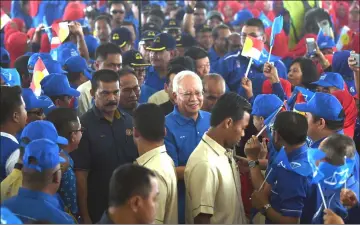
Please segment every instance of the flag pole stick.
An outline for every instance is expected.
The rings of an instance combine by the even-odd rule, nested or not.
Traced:
[[[270,46],[270,49],[268,58],[268,62],[270,62],[271,54],[273,46]]]
[[[254,58],[250,57],[250,61],[249,61],[246,71],[245,76],[247,79],[249,71],[252,64],[253,59]]]
[[[344,156],[344,164],[346,164],[346,156]],[[346,190],[346,180],[344,183],[344,187]]]
[[[264,131],[267,127],[267,125],[265,125],[259,132],[256,136],[258,138]]]
[[[264,179],[264,180],[261,185],[259,189],[257,190],[260,191],[262,189],[269,176],[272,171],[273,167],[272,169],[271,167],[268,173]]]
[[[325,209],[327,209],[326,203],[322,189],[320,183],[318,183],[318,186],[321,197],[324,205]]]

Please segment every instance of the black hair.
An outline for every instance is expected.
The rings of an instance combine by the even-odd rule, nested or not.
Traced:
[[[104,43],[97,47],[95,55],[95,59],[98,60],[106,60],[108,55],[111,54],[120,54],[121,56],[121,51],[120,47],[114,44],[109,42],[110,43]]]
[[[134,75],[136,78],[136,74],[135,71],[132,67],[128,66],[126,66],[124,67],[118,71],[117,71],[119,78],[119,79],[124,76],[130,74]]]
[[[48,94],[48,97],[53,101],[51,102],[55,103],[57,99],[62,100],[60,101],[65,101],[65,97],[67,97],[67,95],[59,95],[49,96]]]
[[[207,7],[205,3],[200,1],[197,1],[194,7],[194,9],[197,8],[199,8],[207,10]]]
[[[262,32],[266,31],[265,30],[264,24],[263,23],[260,19],[256,18],[252,18],[248,20],[244,23],[244,26],[251,26],[258,27],[261,31]]]
[[[230,29],[227,25],[223,24],[220,24],[213,28],[212,33],[213,39],[216,40],[219,36],[219,30],[229,29],[230,31]]]
[[[297,58],[291,62],[290,67],[294,64],[297,63],[299,63],[301,69],[302,75],[302,85],[307,88],[312,90],[316,88],[316,85],[310,84],[313,82],[317,81],[319,76],[318,75],[317,67],[316,66],[311,59],[303,57],[298,57],[300,58]]]
[[[101,69],[103,70],[99,70],[94,73],[91,82],[92,90],[95,92],[97,89],[100,81],[103,82],[109,83],[112,82],[119,82],[119,77],[118,73],[112,70],[106,69]]]
[[[20,86],[12,86],[14,87],[0,85],[1,97],[1,101],[0,106],[1,104],[0,121],[0,125],[4,125],[9,119],[12,119],[14,113],[17,109],[19,107],[23,104],[22,99],[22,90]]]
[[[169,61],[169,67],[172,67],[174,65],[180,65],[184,67],[186,69],[184,70],[189,70],[195,72],[195,62],[191,57],[187,56],[179,56],[174,58]]]
[[[126,165],[119,166],[113,173],[110,180],[109,189],[109,206],[115,207],[123,205],[132,197],[138,195],[144,198],[148,197],[151,191],[151,178],[155,178],[156,176],[154,172],[144,167],[132,164],[124,164]]]
[[[323,20],[328,20],[329,23],[332,29],[334,29],[334,28],[330,15],[324,9],[315,7],[309,10],[305,13],[304,17],[303,30],[302,29],[303,34],[310,33],[314,34],[318,34],[320,28],[319,27],[318,23],[322,21]]]
[[[101,20],[105,21],[111,28],[111,15],[99,15],[101,16],[97,16],[94,21],[94,23],[95,23],[100,20]]]
[[[339,115],[339,119],[343,119],[339,121],[329,120],[327,120],[323,118],[325,120],[325,124],[327,128],[331,130],[336,131],[340,130],[344,128],[345,114],[343,109],[342,109]],[[315,115],[312,112],[311,114],[313,118],[313,121],[314,123],[318,121],[323,117]]]
[[[181,72],[185,70],[188,70],[188,68],[187,68],[182,65],[178,64],[175,64],[170,67],[169,68],[167,73],[166,80],[167,85],[169,85],[170,80],[170,76],[173,74],[175,74],[176,76],[176,74]]]
[[[110,10],[112,5],[114,4],[114,5],[118,4],[122,4],[124,7],[126,11],[126,5],[125,1],[111,0],[113,1],[108,1],[108,9]]]
[[[71,84],[79,80],[81,76],[81,73],[83,72],[70,72],[68,70],[66,75],[68,79],[69,83],[71,83]],[[64,68],[65,70],[67,69],[65,68]]]
[[[23,55],[16,59],[14,63],[14,68],[16,68],[16,69],[20,75],[21,83],[24,79],[27,80],[31,78],[31,75],[28,70],[28,63],[30,56]],[[28,87],[24,87],[23,85],[23,88],[30,88]]]
[[[208,57],[208,52],[203,49],[204,48],[193,46],[195,47],[190,47],[184,54],[184,56],[187,56],[193,59],[194,60],[202,59]]]
[[[69,108],[61,107],[63,108],[57,108],[53,110],[46,116],[46,120],[52,122],[54,125],[59,135],[68,138],[71,132],[72,127],[72,123],[76,123],[78,122],[78,118],[76,110]]]
[[[222,123],[226,118],[230,118],[235,122],[243,119],[245,112],[251,113],[251,105],[247,100],[236,93],[232,92],[228,92],[221,96],[217,102],[214,106],[211,112],[211,116],[210,123],[211,127],[215,127]]]
[[[345,161],[344,157],[351,158],[355,156],[356,149],[354,141],[349,137],[345,135],[339,134],[333,134],[324,140],[324,141],[321,145],[321,150],[325,152],[326,154],[326,159],[329,163],[338,166],[338,165],[342,165],[346,162]]]
[[[162,21],[165,21],[165,15],[161,9],[152,9],[149,14],[149,16],[152,15],[159,17]]]
[[[273,127],[273,130],[277,132],[282,139],[289,145],[296,145],[300,144],[305,143],[307,136],[308,124],[306,118],[302,115],[298,113],[290,111],[283,111],[285,112],[281,112],[276,116]]]
[[[138,130],[141,136],[145,139],[149,141],[159,142],[163,140],[165,136],[165,116],[163,112],[162,108],[155,104],[151,103],[147,103],[141,105],[136,108],[133,114],[134,127]]]

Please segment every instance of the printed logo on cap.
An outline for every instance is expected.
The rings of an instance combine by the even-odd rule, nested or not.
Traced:
[[[135,57],[137,60],[142,59],[143,59],[143,58],[140,53],[136,53]]]
[[[325,80],[326,79],[326,75],[322,75],[319,80]]]
[[[176,25],[176,22],[172,20],[169,22],[169,25],[174,26]]]
[[[158,37],[153,41],[156,43],[160,43],[160,37]]]
[[[112,38],[114,40],[119,40],[120,39],[119,34],[115,33]]]
[[[148,33],[148,36],[155,36],[155,32],[152,31]]]

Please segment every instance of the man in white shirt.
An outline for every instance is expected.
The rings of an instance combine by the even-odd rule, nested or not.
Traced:
[[[177,182],[174,163],[173,161],[167,153],[164,143],[164,138],[166,133],[165,124],[165,117],[160,107],[154,104],[142,104],[133,113],[134,126],[133,131],[133,136],[140,156],[136,159],[136,163],[154,171],[158,179],[159,193],[155,219],[155,223],[160,224],[174,224],[178,223],[178,215]]]
[[[235,93],[230,92],[223,95],[214,106],[211,116],[211,128],[204,134],[202,139],[190,156],[185,169],[186,201],[186,223],[217,224],[242,224],[247,223],[244,210],[241,194],[240,176],[233,158],[233,152],[230,150],[240,141],[249,122],[251,106],[246,100]]]

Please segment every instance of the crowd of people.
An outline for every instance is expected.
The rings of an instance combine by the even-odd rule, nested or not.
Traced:
[[[359,224],[360,126],[359,102],[360,84],[359,39],[360,7],[358,1],[189,1],[185,0],[169,1],[43,1],[1,1],[1,95],[0,138],[1,223],[9,224],[30,223],[70,224],[74,223],[127,224],[157,223],[162,224],[241,224],[252,223]],[[258,58],[244,56],[243,52],[260,45],[254,42],[261,44]]]

